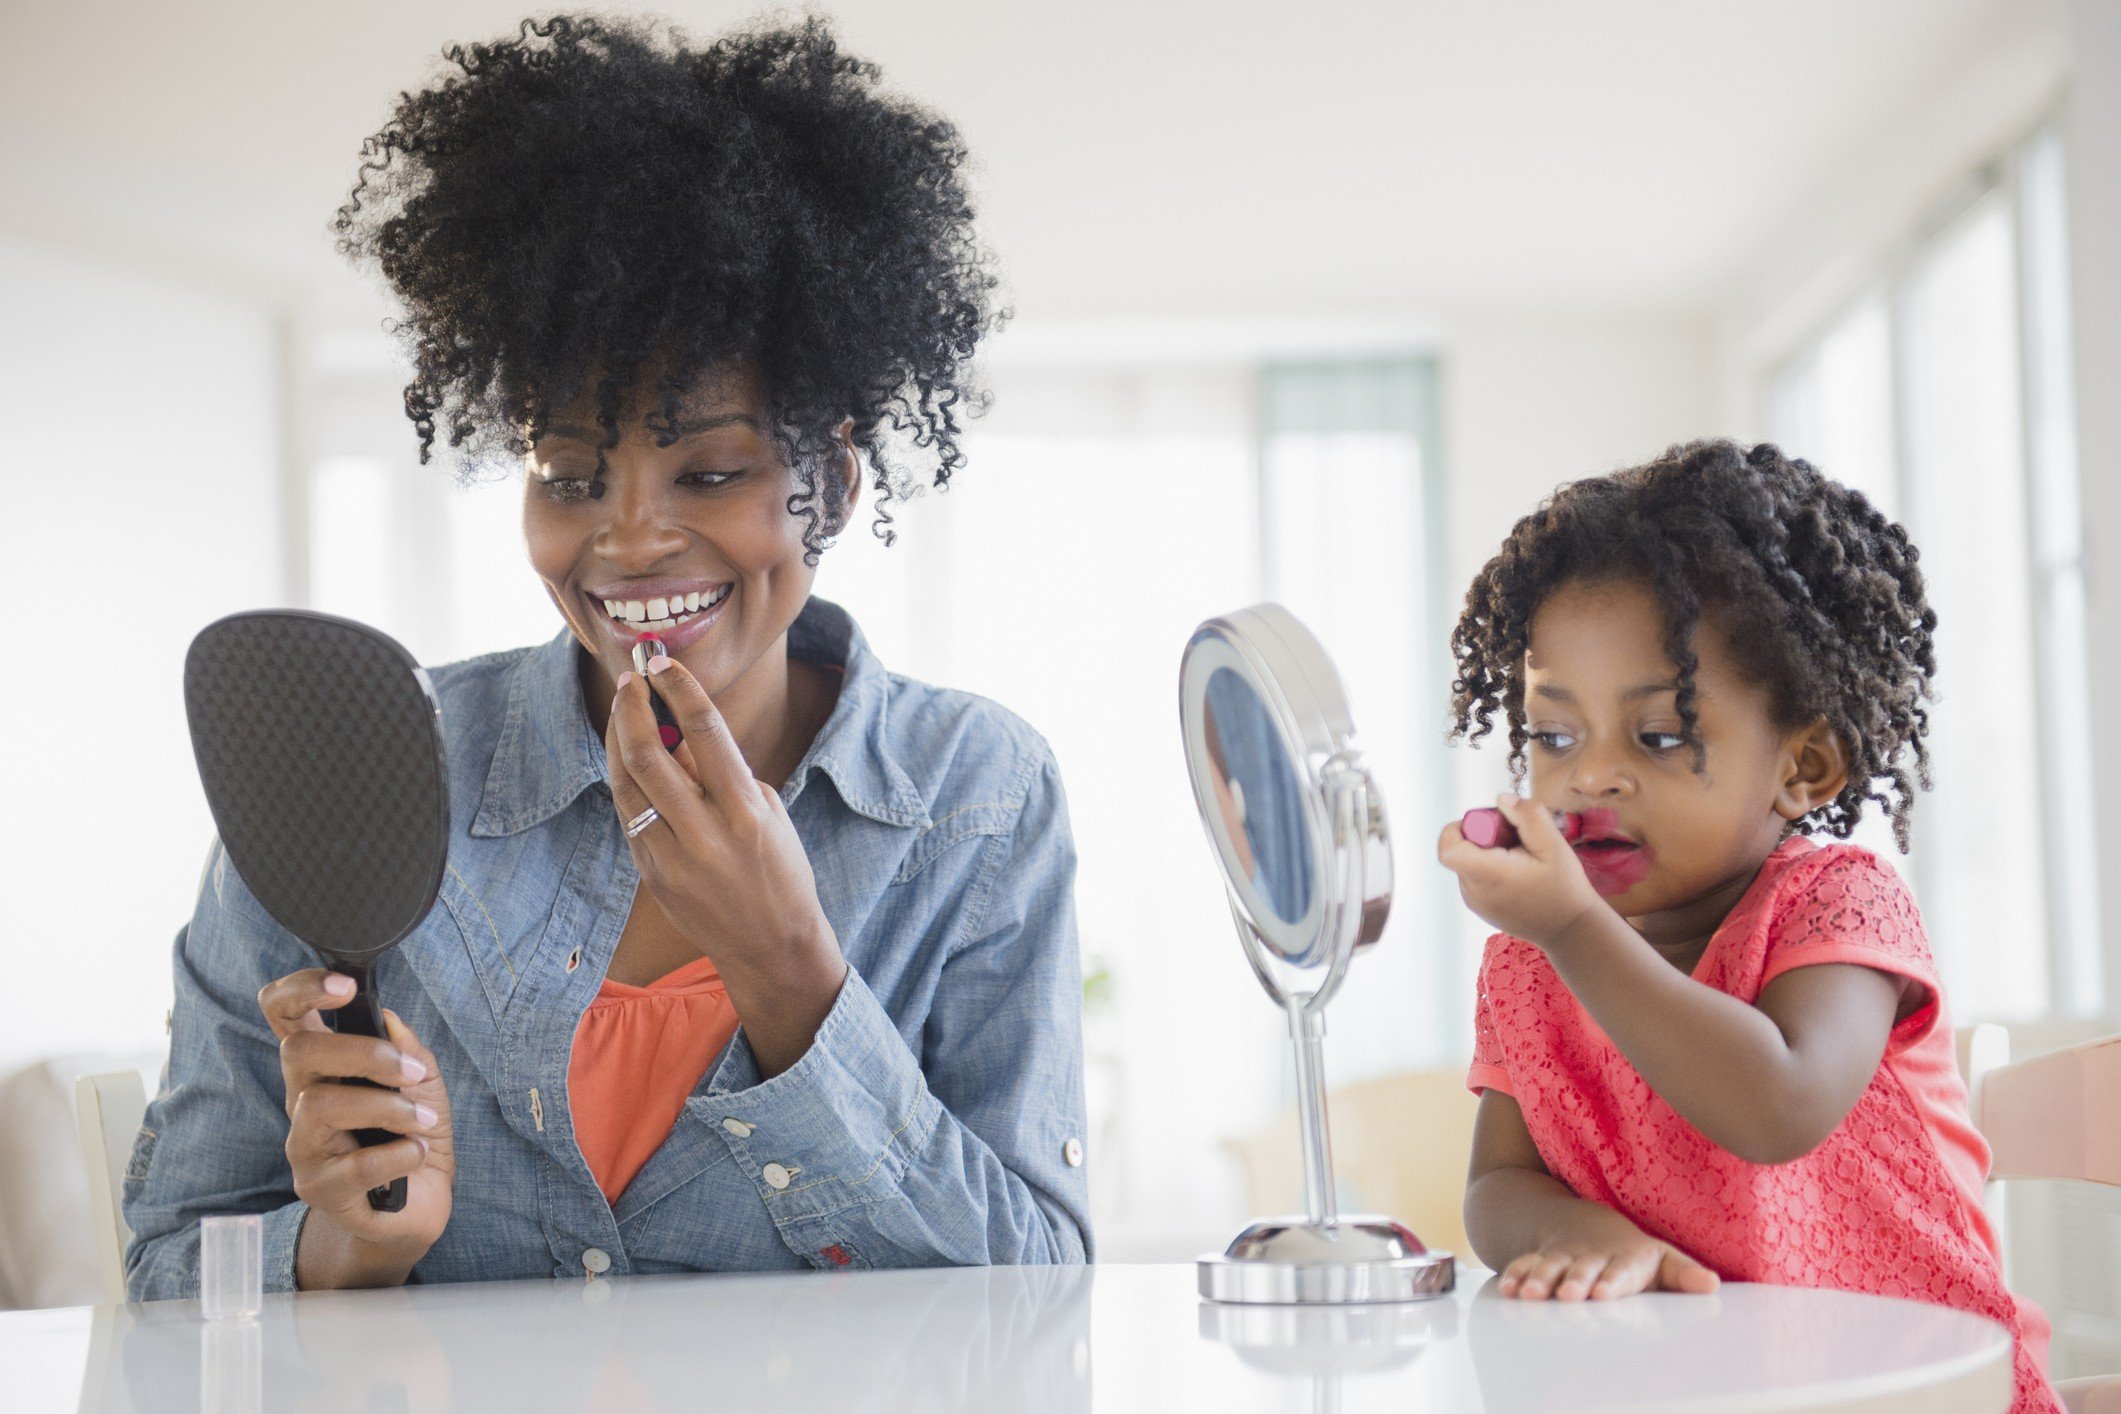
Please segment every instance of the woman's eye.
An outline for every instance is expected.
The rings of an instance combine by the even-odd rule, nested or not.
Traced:
[[[733,481],[742,475],[741,471],[700,471],[683,474],[678,478],[679,484],[704,489],[713,489]]]
[[[1544,750],[1558,752],[1574,745],[1576,740],[1566,733],[1555,731],[1535,731],[1530,734],[1530,739]]]
[[[1665,732],[1644,732],[1639,738],[1647,749],[1659,753],[1677,750],[1685,744],[1685,738],[1680,734]]]
[[[591,478],[581,477],[564,478],[556,477],[543,479],[540,483],[549,499],[562,504],[580,502],[601,494],[601,482]]]

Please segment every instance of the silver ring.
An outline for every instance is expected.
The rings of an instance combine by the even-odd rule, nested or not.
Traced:
[[[651,806],[625,824],[625,834],[628,839],[635,838],[660,818],[658,810]]]

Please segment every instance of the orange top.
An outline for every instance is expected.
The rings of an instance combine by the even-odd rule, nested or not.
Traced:
[[[607,1201],[614,1204],[672,1130],[688,1097],[737,1029],[738,1020],[715,966],[704,956],[642,988],[606,979],[581,1021],[571,1053],[569,1075],[570,1108],[578,1144]]]

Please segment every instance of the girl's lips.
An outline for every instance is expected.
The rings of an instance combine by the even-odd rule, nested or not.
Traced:
[[[1647,877],[1655,857],[1655,850],[1646,845],[1625,842],[1610,834],[1605,841],[1580,840],[1572,846],[1596,892],[1603,896],[1611,896],[1626,892]]]

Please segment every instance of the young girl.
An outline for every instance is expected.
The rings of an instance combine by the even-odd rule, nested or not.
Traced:
[[[1821,1286],[1930,1301],[1992,1317],[2015,1332],[2016,1414],[2059,1408],[2045,1377],[2046,1318],[2005,1290],[1996,1239],[1980,1204],[1989,1151],[1970,1121],[1941,990],[1915,905],[1897,875],[1863,848],[1808,840],[1805,827],[1845,838],[1870,800],[1886,810],[1905,849],[1915,776],[1924,786],[1934,622],[1908,535],[1857,494],[1771,447],[1703,442],[1676,448],[1647,466],[1566,486],[1519,524],[1473,583],[1453,638],[1455,734],[1481,738],[1504,715],[1514,771],[1530,770],[1530,798],[1499,801],[1522,843],[1482,849],[1448,825],[1438,848],[1472,909],[1496,927],[1481,965],[1471,1086],[1481,1098],[1465,1208],[1471,1242],[1508,1297],[1582,1300],[1655,1289],[1712,1292],[1721,1278]],[[1555,811],[1578,812],[1581,827],[1565,842]]]

